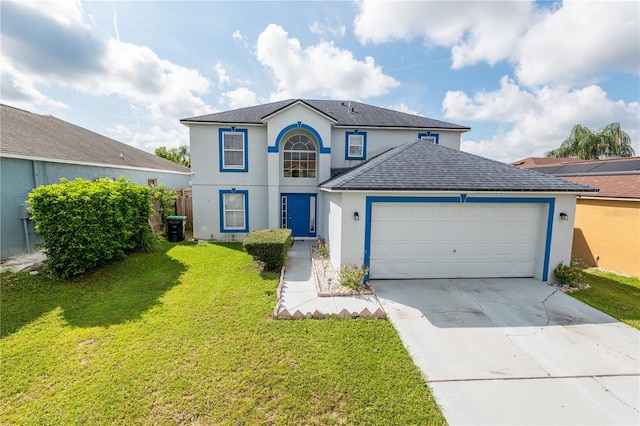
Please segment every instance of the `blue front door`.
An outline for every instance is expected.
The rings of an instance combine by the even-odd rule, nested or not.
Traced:
[[[282,204],[282,227],[291,229],[294,237],[316,237],[316,194],[281,194]]]

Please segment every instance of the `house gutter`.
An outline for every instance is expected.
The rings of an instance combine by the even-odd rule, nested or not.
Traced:
[[[555,190],[551,191],[537,190],[496,190],[458,189],[444,189],[440,190],[436,189],[396,189],[392,188],[384,189],[366,189],[361,188],[357,189],[341,188],[337,189],[325,188],[319,188],[320,190],[331,193],[335,192],[364,193],[370,194],[373,193],[380,193],[393,192],[397,194],[414,194],[418,192],[434,194],[440,194],[444,193],[449,194],[458,194],[462,193],[473,194],[485,194],[489,193],[496,194],[510,194],[519,193],[529,195],[545,195],[543,194],[561,195],[574,194],[578,196],[586,191],[570,190],[565,191]],[[602,199],[600,198],[593,197],[597,199]]]
[[[576,174],[577,173],[548,174],[557,177],[581,177],[586,176],[584,177],[593,176],[609,176],[616,175],[614,176],[629,175],[640,175],[640,170],[634,170],[630,171],[625,171],[603,172],[588,172]],[[541,173],[543,172],[538,172]]]
[[[190,171],[183,172],[164,169],[147,168],[143,167],[130,166],[114,164],[86,162],[82,161],[50,158],[38,157],[17,154],[1,153],[0,157],[11,158],[32,161],[34,165],[36,161],[53,163],[70,164],[89,166],[121,169],[154,172],[159,172],[172,174],[191,175]],[[34,183],[36,180],[37,172],[36,174],[34,170]]]

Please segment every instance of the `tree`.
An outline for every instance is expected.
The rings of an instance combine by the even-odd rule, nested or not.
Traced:
[[[546,153],[546,157],[564,158],[575,157],[586,160],[606,158],[629,157],[634,155],[634,151],[631,145],[631,138],[627,133],[621,130],[619,123],[612,123],[595,132],[585,126],[578,124],[573,127],[568,138],[563,141],[560,147]]]
[[[168,149],[163,146],[155,149],[155,155],[160,157],[185,166],[190,168],[190,155],[189,146],[185,145],[182,145],[178,148],[174,148]]]

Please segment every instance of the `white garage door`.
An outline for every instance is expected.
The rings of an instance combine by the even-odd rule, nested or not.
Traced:
[[[450,204],[428,203],[375,203],[372,208],[370,268],[370,277],[374,279],[395,278],[450,278],[497,277],[533,277],[536,261],[536,256],[540,251],[541,226],[542,206],[534,204]]]

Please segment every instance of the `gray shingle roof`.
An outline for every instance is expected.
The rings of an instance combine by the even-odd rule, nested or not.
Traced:
[[[464,131],[471,130],[467,127],[429,118],[388,109],[353,101],[327,100],[290,99],[282,101],[194,117],[179,120],[184,123],[208,123],[249,124],[263,124],[263,119],[297,102],[303,103],[335,120],[337,126],[370,127],[412,128],[427,129],[448,129]]]
[[[345,173],[320,184],[319,188],[335,190],[404,190],[437,191],[484,191],[549,192],[594,192],[596,189],[551,176],[524,169],[420,140],[417,140],[394,148],[381,154]]]
[[[64,121],[51,116],[40,115],[6,105],[0,105],[0,155],[47,159],[68,163],[89,163],[129,168],[153,169],[163,171],[189,173],[190,169],[162,158]]]

